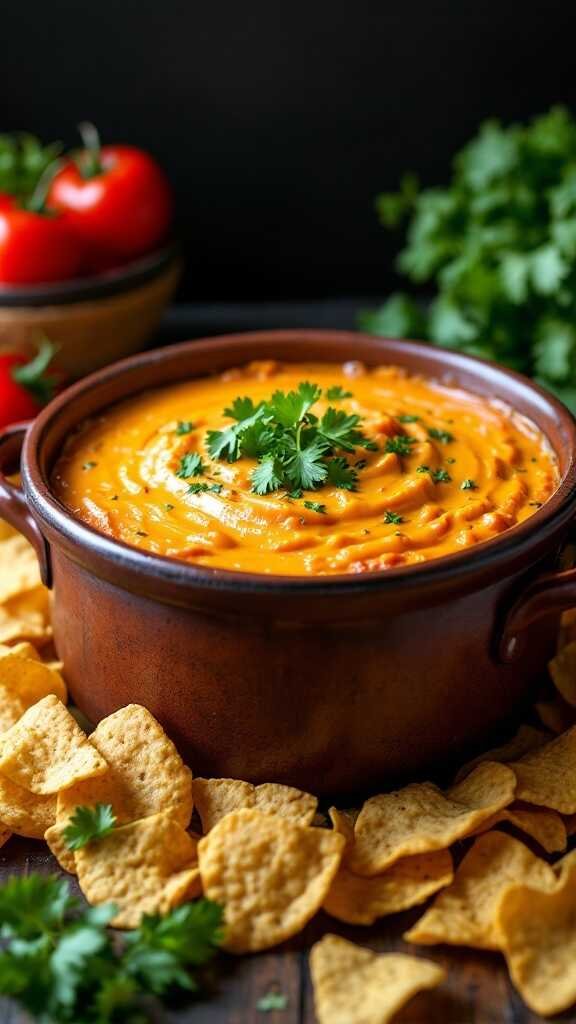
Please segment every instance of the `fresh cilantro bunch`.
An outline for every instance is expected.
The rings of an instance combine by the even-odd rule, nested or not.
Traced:
[[[284,488],[290,495],[300,497],[303,490],[315,490],[327,483],[349,490],[356,490],[359,474],[342,453],[354,454],[357,447],[375,451],[376,446],[360,429],[360,416],[329,406],[320,418],[310,411],[323,392],[315,383],[301,382],[295,392],[276,391],[269,400],[255,405],[249,397],[238,398],[223,413],[235,422],[223,430],[207,432],[207,449],[212,458],[234,462],[243,456],[257,459],[259,464],[251,474],[252,491],[262,495]]]
[[[496,120],[485,123],[475,138],[455,157],[450,185],[422,190],[413,176],[404,178],[399,193],[380,195],[377,208],[385,227],[397,227],[408,217],[407,243],[398,258],[397,267],[417,285],[433,283],[437,292],[427,312],[407,294],[394,294],[379,311],[362,314],[362,327],[382,335],[425,337],[437,344],[495,360],[534,376],[576,410],[576,121],[566,109],[558,107],[528,123],[505,127]]]
[[[0,134],[0,191],[24,199],[28,198],[34,191],[42,174],[61,152],[62,148],[61,143],[55,143],[45,146],[33,135],[26,133],[13,134]]]
[[[127,1024],[142,1024],[150,1019],[145,1006],[146,997],[163,995],[175,990],[194,991],[198,986],[190,971],[206,962],[213,956],[222,936],[222,912],[219,905],[205,899],[183,905],[164,916],[145,916],[140,927],[117,941],[106,927],[116,912],[111,904],[85,909],[71,896],[68,884],[57,878],[32,874],[27,877],[13,878],[0,888],[0,924],[2,940],[0,951],[0,994],[14,999],[39,1021],[52,1024],[106,1024],[117,1021]]]

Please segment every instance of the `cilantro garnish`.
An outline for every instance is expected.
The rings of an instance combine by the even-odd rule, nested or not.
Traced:
[[[416,439],[411,437],[408,435],[395,435],[395,436],[388,438],[385,445],[385,452],[396,454],[400,456],[409,456],[412,452],[412,445],[416,444]]]
[[[69,850],[78,850],[93,840],[102,838],[108,835],[113,831],[116,824],[116,818],[113,811],[112,805],[99,803],[93,807],[81,806],[76,808],[64,832],[64,841]]]
[[[436,440],[444,444],[448,444],[454,441],[454,436],[450,432],[446,431],[433,427],[428,429],[428,435],[431,439]]]
[[[407,424],[416,422],[420,420],[420,416],[413,414],[401,414],[396,417],[399,422],[403,424]]]
[[[430,473],[430,468],[427,464],[422,464],[417,467],[416,472],[419,473]]]
[[[194,476],[203,475],[205,469],[201,456],[197,453],[187,453],[181,458],[179,467],[175,474],[180,478],[187,479]]]
[[[178,421],[175,432],[179,436],[186,435],[192,432],[195,428],[195,424],[190,421]]]
[[[452,479],[450,475],[446,470],[442,469],[438,469],[431,472],[431,477],[434,483],[449,483]]]
[[[403,516],[390,510],[386,510],[384,516],[384,524],[393,524],[398,525],[404,522]]]
[[[192,494],[197,494],[211,492],[219,494],[221,492],[223,485],[218,483],[209,484],[205,482],[193,483],[189,485],[187,493]]]
[[[353,397],[352,392],[344,390],[341,386],[337,385],[331,387],[326,390],[326,398],[331,401],[334,400],[341,400]]]
[[[303,503],[305,508],[315,512],[319,514],[326,514],[327,510],[325,505],[313,501],[305,500]]]
[[[174,510],[174,505],[170,503],[166,503],[164,507],[165,507],[166,511],[170,512],[170,511]]]
[[[461,490],[473,490],[477,489],[477,485],[473,479],[468,478],[463,481],[461,485]]]
[[[354,491],[357,486],[357,473],[341,453],[354,454],[357,447],[373,450],[378,446],[360,430],[360,417],[329,406],[320,418],[311,409],[323,393],[317,384],[305,381],[300,383],[295,391],[286,392],[277,390],[270,399],[255,405],[250,398],[237,398],[223,413],[236,422],[221,430],[207,432],[207,449],[212,458],[234,462],[243,456],[256,459],[258,464],[251,473],[251,486],[254,493],[263,495],[284,489],[290,497],[299,496],[305,490],[315,490],[327,484]]]
[[[25,877],[15,877],[0,887],[0,916],[4,940],[0,951],[0,994],[15,999],[33,1018],[58,1024],[102,1024],[113,1021],[142,1024],[149,1019],[143,1008],[142,999],[159,996],[169,990],[195,991],[198,985],[191,971],[211,959],[222,939],[222,907],[205,899],[182,905],[165,916],[145,914],[139,928],[114,939],[106,927],[117,912],[113,903],[86,909],[71,894],[67,882],[56,878],[32,874]]]

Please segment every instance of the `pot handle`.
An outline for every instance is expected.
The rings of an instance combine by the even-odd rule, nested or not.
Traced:
[[[47,586],[51,587],[51,567],[49,547],[29,509],[22,488],[8,481],[5,472],[16,471],[29,423],[22,423],[9,426],[0,433],[0,515],[17,530],[24,535],[34,548],[38,558],[42,582]]]
[[[535,622],[545,617],[555,615],[572,608],[576,608],[576,567],[564,571],[547,573],[535,579],[517,599],[506,615],[503,625],[499,648],[500,659],[506,662],[512,662],[519,652],[521,635]]]

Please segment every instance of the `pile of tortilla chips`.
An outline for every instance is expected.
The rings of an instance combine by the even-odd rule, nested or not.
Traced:
[[[45,841],[65,871],[74,872],[89,904],[116,903],[116,927],[135,928],[145,913],[162,912],[202,894],[224,905],[226,950],[239,954],[267,949],[294,936],[321,910],[346,925],[367,926],[383,917],[427,903],[420,918],[403,937],[413,946],[454,945],[501,952],[515,985],[530,1009],[547,1016],[576,1004],[576,851],[566,852],[576,824],[576,618],[564,621],[561,647],[549,670],[557,691],[536,704],[539,725],[523,725],[509,742],[464,766],[447,789],[422,781],[369,798],[358,810],[329,808],[330,823],[319,813],[316,797],[277,782],[258,785],[231,779],[194,779],[156,719],[144,708],[134,704],[112,713],[87,736],[66,706],[67,694],[61,665],[51,659],[49,608],[31,550],[22,537],[0,537],[0,845],[13,833]],[[329,933],[311,951],[310,962],[319,1024],[385,1024],[417,993],[441,984],[446,971],[429,959],[404,953],[378,954]],[[77,808],[111,804],[116,821],[113,831],[72,851],[64,834]],[[202,835],[189,831],[194,810]]]

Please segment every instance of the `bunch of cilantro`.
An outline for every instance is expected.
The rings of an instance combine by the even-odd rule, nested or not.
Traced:
[[[224,410],[224,415],[235,421],[223,430],[207,432],[207,449],[212,458],[234,462],[243,456],[257,459],[259,464],[251,474],[252,491],[262,495],[284,488],[290,496],[300,497],[303,490],[315,490],[327,483],[349,490],[356,490],[358,474],[356,470],[339,451],[354,454],[357,446],[373,451],[377,445],[359,430],[360,417],[329,406],[320,419],[310,409],[322,397],[322,391],[315,383],[301,382],[296,390],[288,392],[276,391],[269,400],[255,405],[249,397],[236,398],[231,407]],[[337,387],[325,392],[328,400],[350,396]]]
[[[20,199],[28,198],[34,191],[43,173],[62,151],[62,145],[58,142],[45,146],[33,135],[26,133],[17,134],[0,134],[0,192],[13,195]]]
[[[438,292],[427,310],[408,294],[395,293],[379,311],[362,314],[362,327],[385,336],[424,337],[437,344],[492,359],[533,376],[576,410],[576,121],[565,108],[558,107],[528,123],[505,127],[495,120],[484,123],[476,137],[455,156],[452,179],[448,187],[420,190],[414,176],[404,177],[399,193],[380,195],[377,208],[383,225],[397,228],[408,217],[407,243],[398,258],[397,267],[417,285],[433,282]]]
[[[150,1019],[150,998],[181,990],[192,992],[198,987],[190,971],[205,963],[214,953],[222,937],[222,912],[219,905],[205,899],[182,905],[165,916],[145,915],[138,929],[115,938],[107,927],[116,912],[112,904],[84,910],[72,896],[67,883],[54,877],[32,874],[27,877],[15,877],[0,888],[0,994],[15,999],[38,1021],[53,1024],[106,1024],[117,1021],[126,1024],[142,1024]]]

